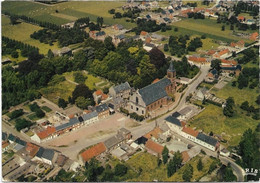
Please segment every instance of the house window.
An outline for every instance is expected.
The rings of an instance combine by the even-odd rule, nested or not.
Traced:
[[[133,109],[133,106],[131,104],[131,109]]]
[[[138,105],[139,100],[138,102],[138,97],[136,97],[136,102]]]
[[[142,109],[142,114],[144,114],[144,111]]]
[[[140,108],[136,107],[136,111],[140,110],[138,109]]]

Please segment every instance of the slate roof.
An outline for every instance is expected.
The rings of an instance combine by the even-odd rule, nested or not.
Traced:
[[[170,8],[169,13],[173,13],[175,12],[171,9]]]
[[[23,146],[26,146],[27,143],[24,141],[18,138],[17,139],[16,137],[15,142]]]
[[[139,94],[141,95],[143,100],[146,105],[148,105],[158,100],[167,96],[168,96],[165,90],[166,86],[170,85],[171,83],[169,79],[168,78],[164,78],[159,81],[150,85],[147,86],[139,90]]]
[[[147,19],[151,19],[151,16],[150,15],[146,15],[146,16]]]
[[[97,113],[103,112],[110,109],[108,108],[107,104],[101,104],[103,105],[96,106],[96,109]]]
[[[182,125],[180,121],[181,120],[177,120],[179,119],[172,117],[171,115],[166,118],[165,119],[166,121],[172,123],[173,124],[181,127]]]
[[[96,33],[96,36],[101,36],[105,35],[105,32],[104,31],[100,31]]]
[[[84,121],[91,119],[98,116],[98,113],[96,111],[86,114],[85,113],[82,117]]]
[[[218,141],[214,138],[206,135],[202,133],[199,133],[197,137],[196,138],[204,142],[213,146],[217,146],[216,145]]]
[[[221,68],[223,70],[231,70],[235,71],[236,70],[240,70],[240,72],[242,68],[241,65],[234,66],[232,65],[226,65],[228,66],[222,65]]]
[[[60,125],[56,127],[56,131],[62,130],[67,128],[73,125],[69,123],[65,123],[65,124]]]
[[[172,117],[177,118],[181,115],[179,112],[174,112],[172,115]]]
[[[3,132],[2,133],[2,141],[8,140],[7,139],[7,133]]]
[[[113,147],[118,144],[124,140],[124,138],[121,134],[117,134],[117,135],[111,137],[104,142],[105,145],[107,149],[109,149]]]
[[[124,82],[126,83],[123,83],[119,85],[113,87],[115,91],[116,94],[121,93],[123,91],[131,89],[131,88],[128,82]]]
[[[20,144],[16,144],[14,147],[15,150],[18,151],[23,148],[26,147]]]
[[[41,158],[44,151],[44,148],[42,147],[41,146],[35,156]]]
[[[16,137],[14,135],[10,134],[9,133],[8,140],[13,141],[15,141]]]
[[[137,145],[144,144],[146,143],[148,139],[143,136],[142,136],[135,140],[135,143],[139,144]]]
[[[125,35],[122,34],[117,36],[116,37],[121,40],[125,38]]]
[[[44,149],[43,153],[42,154],[42,158],[52,161],[54,154],[54,150],[50,149]]]

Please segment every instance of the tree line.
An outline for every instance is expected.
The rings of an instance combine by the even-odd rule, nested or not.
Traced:
[[[2,36],[2,54],[5,55],[9,55],[9,54],[14,58],[18,58],[19,55],[18,54],[17,49],[21,50],[21,55],[24,57],[28,57],[29,53],[33,51],[38,53],[39,52],[39,48],[24,43],[13,39],[7,38],[9,37]]]

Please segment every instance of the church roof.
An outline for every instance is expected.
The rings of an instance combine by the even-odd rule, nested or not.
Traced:
[[[175,72],[175,69],[173,65],[173,62],[171,60],[170,65],[168,71],[169,72]]]
[[[146,106],[158,100],[167,96],[168,96],[165,90],[165,87],[171,84],[171,82],[168,78],[164,78],[159,81],[150,85],[147,86],[139,90],[140,95],[141,95],[143,100],[146,105]]]

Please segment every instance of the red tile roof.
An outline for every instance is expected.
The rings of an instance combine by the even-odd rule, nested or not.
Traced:
[[[225,50],[220,50],[222,51],[218,52],[217,56],[219,57],[227,53],[229,53],[229,49],[223,49]]]
[[[159,144],[156,143],[149,139],[146,143],[145,146],[145,147],[154,152],[158,154],[158,153],[161,154],[162,154],[163,149],[164,147]]]
[[[100,90],[96,90],[98,91],[95,91],[95,93],[98,97],[98,95],[102,95],[104,93]]]
[[[71,119],[75,117],[75,114],[70,114],[68,117]]]
[[[84,110],[84,112],[87,114],[92,112],[89,110]]]
[[[98,144],[97,144],[83,152],[82,154],[81,152],[81,156],[84,162],[85,162],[91,159],[92,158],[97,156],[106,151],[106,148],[103,142],[102,142]]]
[[[251,40],[256,41],[258,36],[258,32],[254,32],[256,33],[252,33],[250,37]]]
[[[31,157],[34,157],[38,151],[40,147],[36,145],[29,142],[28,142],[26,146],[26,151],[29,152]]]
[[[221,63],[223,64],[224,62],[224,64],[237,65],[237,62],[234,60],[229,60],[221,59]]]
[[[240,20],[244,20],[246,18],[243,16],[238,16],[238,18],[236,19]]]
[[[145,36],[149,33],[145,31],[141,31],[140,35],[143,36]]]
[[[48,126],[46,130],[39,132],[37,134],[40,139],[42,139],[46,138],[51,135],[57,130],[55,129],[57,128]]]
[[[182,162],[185,163],[190,159],[189,155],[187,151],[184,151],[181,153],[183,160]]]
[[[109,96],[103,93],[101,98],[102,100],[106,100],[108,97]]]
[[[148,140],[149,139],[153,137],[157,138],[155,139],[159,138],[159,134],[163,133],[162,132],[162,130],[158,127],[155,128],[151,131],[144,135],[144,138],[145,136]]]
[[[198,57],[190,56],[189,59],[190,61],[197,62],[206,62],[206,58]]]
[[[181,130],[184,132],[195,137],[198,137],[196,136],[200,133],[198,131],[194,130],[193,129],[188,127],[185,127]]]
[[[181,125],[183,128],[186,124],[186,122],[182,121],[181,120]]]
[[[2,149],[8,146],[10,144],[6,141],[3,141],[2,144]]]
[[[214,50],[209,50],[207,53],[207,55],[212,55],[216,53],[216,51]]]
[[[147,37],[145,41],[146,43],[150,43],[151,42],[151,38],[149,37]]]
[[[152,84],[157,82],[161,80],[157,78],[152,82]]]

